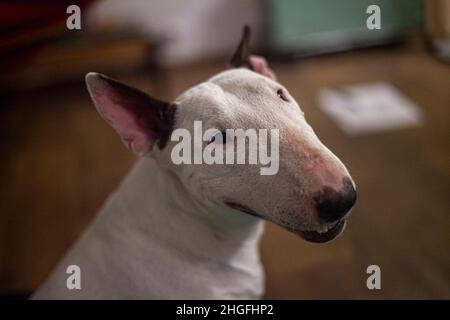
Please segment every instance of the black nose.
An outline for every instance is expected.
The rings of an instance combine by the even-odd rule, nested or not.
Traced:
[[[357,196],[356,191],[353,184],[349,178],[343,178],[343,186],[340,191],[336,191],[330,187],[326,187],[321,191],[314,196],[315,206],[317,210],[319,217],[323,220],[329,222],[333,222],[338,220],[344,217],[349,211],[352,207],[356,201]]]

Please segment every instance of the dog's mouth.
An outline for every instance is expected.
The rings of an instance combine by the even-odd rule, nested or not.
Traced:
[[[325,243],[330,241],[334,239],[342,233],[345,228],[346,224],[346,220],[344,218],[333,223],[329,223],[322,227],[315,230],[298,230],[290,227],[282,226],[291,232],[299,236],[305,240],[310,242],[319,243]],[[263,217],[251,209],[243,205],[233,202],[226,202],[225,204],[234,209],[254,216],[259,218],[264,219]]]
[[[309,231],[301,230],[295,230],[291,229],[290,231],[298,235],[304,239],[311,242],[318,243],[325,243],[330,241],[334,239],[344,231],[346,225],[346,221],[347,220],[343,219],[328,225],[325,228],[317,230],[307,230]]]
[[[264,219],[261,215],[258,214],[254,211],[246,206],[233,202],[228,201],[224,203],[234,209],[254,216],[259,218]]]

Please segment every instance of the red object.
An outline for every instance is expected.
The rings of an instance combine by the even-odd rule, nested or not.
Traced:
[[[0,68],[1,72],[10,71],[21,66],[31,59],[35,54],[47,44],[58,39],[68,31],[66,27],[66,20],[69,15],[66,12],[68,6],[74,4],[74,1],[55,0],[51,1],[27,1],[16,1],[2,2],[0,5]],[[96,0],[85,0],[83,1],[76,1],[83,13],[84,9]]]

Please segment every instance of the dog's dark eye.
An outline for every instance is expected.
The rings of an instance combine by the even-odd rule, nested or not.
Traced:
[[[283,101],[288,102],[289,100],[286,95],[283,89],[278,89],[277,92],[278,97],[282,99]]]
[[[215,135],[210,141],[211,143],[214,142],[219,144],[223,144],[227,143],[229,139],[228,140],[228,136],[225,131],[221,131],[221,132]]]

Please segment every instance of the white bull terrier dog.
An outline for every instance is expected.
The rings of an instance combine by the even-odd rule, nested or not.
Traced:
[[[246,27],[239,47],[231,61],[235,69],[227,70],[188,90],[172,103],[161,102],[136,89],[100,74],[90,72],[86,77],[87,87],[99,113],[118,133],[128,148],[142,157],[117,190],[113,193],[86,232],[66,255],[44,284],[33,294],[35,299],[251,299],[262,297],[264,289],[264,275],[258,249],[264,219],[279,225],[311,242],[328,242],[341,233],[345,225],[345,217],[356,200],[355,185],[344,165],[318,138],[306,121],[300,107],[284,87],[278,83],[263,59],[248,54],[249,31]],[[279,133],[279,168],[275,174],[262,175],[259,167],[251,164],[174,164],[172,150],[178,143],[171,138],[173,132],[179,128],[193,133],[194,121],[201,121],[204,129],[217,128],[223,137],[202,142],[204,146],[212,144],[221,148],[237,138],[227,136],[227,129],[276,129]],[[79,267],[79,284],[74,288],[69,286],[67,268],[74,265]]]

